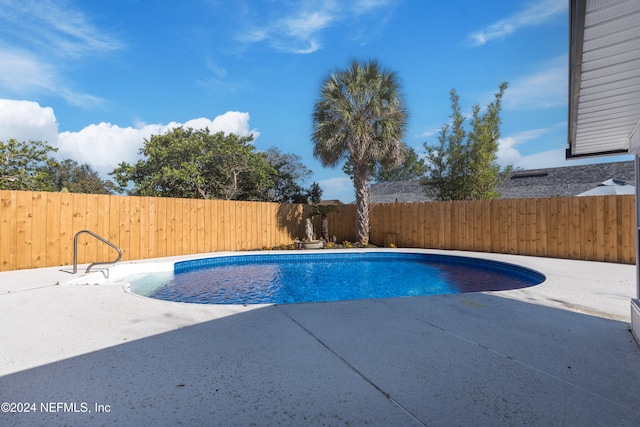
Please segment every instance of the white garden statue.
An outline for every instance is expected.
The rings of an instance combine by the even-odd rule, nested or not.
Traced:
[[[306,241],[309,242],[313,241],[313,225],[310,218],[307,218],[306,221],[305,229],[306,235]]]
[[[314,240],[314,236],[313,225],[310,218],[306,218],[305,229],[306,239],[302,240],[295,240],[294,243],[296,249],[322,249],[324,246],[324,242],[321,240]]]

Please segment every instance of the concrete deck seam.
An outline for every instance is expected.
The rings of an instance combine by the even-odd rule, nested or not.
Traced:
[[[56,282],[51,284],[37,287],[26,288],[26,289],[11,290],[0,293],[0,296],[13,294],[37,290],[51,287],[60,286],[60,282]]]
[[[408,409],[395,399],[379,385],[365,375],[347,360],[333,349],[326,343],[305,327],[293,317],[279,306],[275,306],[278,310],[286,316],[295,324],[307,334],[325,348],[350,369],[369,384],[391,402],[405,413],[417,423],[424,427],[428,427],[428,425],[422,421]]]
[[[376,300],[389,308],[410,318],[439,330],[456,338],[477,346],[503,358],[555,380],[592,395],[619,407],[637,414],[640,414],[640,410],[629,407],[583,387],[569,381],[565,380],[545,371],[528,364],[508,355],[502,353],[496,350],[448,330],[447,329],[420,318],[409,314],[396,308],[382,300]]]

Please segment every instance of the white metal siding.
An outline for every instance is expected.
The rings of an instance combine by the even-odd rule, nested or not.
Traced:
[[[571,77],[576,80],[570,91],[575,92],[578,87],[578,93],[570,93],[570,114],[569,157],[619,151],[640,152],[640,0],[573,0],[585,7],[584,26],[579,25],[578,30],[572,29],[572,44],[582,44],[582,50],[578,56],[572,58]]]

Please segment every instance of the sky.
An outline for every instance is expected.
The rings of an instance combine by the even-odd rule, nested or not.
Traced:
[[[164,2],[146,0],[0,0],[0,142],[10,139],[46,141],[59,149],[56,157],[90,164],[105,180],[120,162],[136,163],[145,140],[180,126],[253,136],[256,149],[263,151],[275,146],[282,152],[297,154],[313,173],[306,185],[316,180],[323,189],[323,198],[352,202],[355,198],[352,183],[341,167],[325,168],[313,157],[312,112],[323,80],[333,72],[346,68],[351,60],[376,60],[383,68],[397,73],[409,119],[404,142],[423,156],[425,142],[435,146],[438,131],[451,119],[450,89],[456,89],[463,114],[470,115],[474,103],[484,107],[491,102],[501,82],[509,82],[503,100],[498,157],[499,164],[531,169],[633,159],[629,156],[566,161],[568,102],[568,0],[423,1],[419,0],[191,0]]]

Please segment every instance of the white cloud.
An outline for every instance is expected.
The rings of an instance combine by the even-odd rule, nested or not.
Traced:
[[[369,14],[393,4],[396,0],[361,0],[355,3],[345,2],[340,2],[333,0],[319,0],[310,2],[306,1],[298,1],[290,2],[288,8],[281,4],[279,8],[272,8],[273,13],[265,15],[261,14],[258,19],[254,18],[245,14],[240,18],[240,27],[236,39],[244,44],[265,42],[272,48],[280,51],[299,54],[307,54],[312,53],[322,48],[322,33],[340,23],[348,22],[351,28],[355,19],[363,15]],[[385,17],[381,17],[383,22]]]
[[[56,73],[54,69],[46,64],[41,62],[30,53],[23,51],[7,49],[0,49],[0,88],[4,88],[8,92],[14,94],[22,94],[43,89],[48,90],[48,88],[53,86]]]
[[[375,9],[388,6],[394,3],[396,0],[356,0],[353,4],[352,8],[354,13],[367,13]]]
[[[11,41],[30,47],[35,51],[46,52],[48,56],[68,57],[77,57],[94,56],[102,52],[122,49],[122,44],[118,39],[94,25],[86,14],[66,2],[57,2],[34,0],[5,0],[0,5],[0,23],[10,30]]]
[[[59,134],[58,143],[59,153],[62,158],[71,158],[81,163],[90,163],[96,171],[103,173],[109,172],[115,168],[122,160],[131,163],[137,159],[139,149],[142,148],[144,138],[148,138],[158,127],[151,124],[141,129],[135,129],[130,127],[122,128],[116,125],[102,122],[102,123],[90,125],[78,132],[63,132]]]
[[[43,93],[48,94],[56,94],[71,104],[76,106],[89,107],[103,104],[104,100],[94,96],[77,92],[66,87],[57,68],[29,52],[0,48],[0,88],[8,94],[18,97],[29,97],[35,94]]]
[[[39,106],[36,102],[0,99],[0,140],[4,141],[13,138],[20,140],[47,140],[49,144],[59,149],[58,157],[72,159],[82,164],[87,163],[104,176],[122,162],[134,163],[139,157],[139,150],[143,147],[144,141],[154,135],[160,135],[180,126],[196,129],[208,128],[212,133],[218,132],[233,133],[242,136],[253,135],[254,139],[259,136],[259,132],[249,127],[250,115],[245,112],[227,112],[212,119],[204,118],[196,118],[183,123],[173,122],[166,124],[153,124],[137,123],[137,127],[122,127],[109,123],[92,124],[76,132],[67,131],[58,133],[58,125],[52,108]]]
[[[513,15],[492,24],[478,31],[471,33],[468,37],[472,46],[482,46],[489,42],[496,40],[501,40],[523,28],[544,24],[567,10],[567,0],[532,0],[527,8]]]
[[[215,91],[234,92],[248,88],[250,86],[245,80],[228,80],[228,70],[222,66],[211,58],[206,58],[205,63],[207,69],[210,74],[206,77],[197,80],[197,83],[207,88]]]
[[[511,137],[507,137],[505,138],[500,138],[498,141],[498,148],[497,152],[498,162],[502,165],[512,165],[518,162],[521,158],[520,152],[515,148],[518,142],[515,138]]]
[[[224,114],[216,117],[210,125],[208,125],[210,130],[215,132],[222,131],[226,133],[233,133],[242,136],[246,136],[253,135],[255,140],[259,135],[258,130],[250,130],[249,124],[250,116],[248,112],[227,112]],[[186,126],[191,126],[188,121]]]
[[[505,108],[523,110],[521,109],[549,108],[567,106],[567,68],[562,66],[557,66],[526,77],[521,80],[515,82],[505,93],[504,98]]]
[[[441,128],[437,128],[439,129],[432,129],[424,131],[418,134],[417,137],[424,138],[428,138],[434,135],[440,134]]]
[[[554,129],[546,128],[540,128],[526,131],[504,137],[498,140],[498,149],[497,153],[498,161],[501,165],[510,165],[521,166],[521,164],[523,157],[517,147],[530,141],[534,141],[546,134],[550,133]]]
[[[208,58],[206,61],[206,65],[208,70],[217,78],[222,79],[226,77],[227,75],[227,70],[219,65],[214,61],[212,59]]]
[[[53,145],[57,142],[58,130],[58,125],[52,108],[48,107],[42,107],[37,102],[5,99],[0,99],[0,141],[6,141],[12,137],[20,141],[34,140],[47,141]]]
[[[568,85],[567,56],[561,56],[549,62],[543,70],[516,80],[510,84],[504,95],[504,109],[522,109],[549,108],[561,106],[566,106],[567,102]]]
[[[296,16],[291,16],[284,19],[282,21],[285,33],[289,36],[300,39],[308,39],[318,32],[329,26],[335,19],[325,10],[321,10],[319,11],[313,11],[303,12]]]
[[[65,88],[61,88],[57,90],[58,95],[65,99],[68,103],[77,107],[90,108],[104,106],[107,102],[105,99],[85,93],[77,92]]]
[[[91,106],[102,103],[99,98],[79,92],[72,88],[66,75],[83,61],[89,59],[94,61],[99,56],[123,47],[122,43],[113,36],[93,25],[83,13],[67,4],[52,2],[16,0],[0,1],[0,61],[0,90],[13,97],[30,97],[34,94],[56,94],[74,105]]]
[[[521,157],[520,161],[513,165],[526,169],[535,169],[568,166],[582,164],[579,162],[567,162],[564,149],[555,149],[524,156]]]

